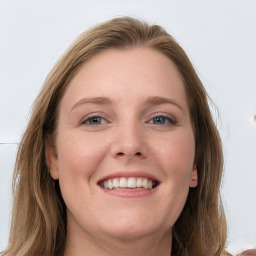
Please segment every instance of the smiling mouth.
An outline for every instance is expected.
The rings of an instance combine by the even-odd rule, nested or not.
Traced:
[[[130,177],[128,178],[124,177],[121,177],[117,178],[113,178],[102,181],[98,185],[104,189],[110,190],[121,189],[137,189],[135,190],[142,189],[151,190],[160,184],[158,182],[147,178],[139,177]]]

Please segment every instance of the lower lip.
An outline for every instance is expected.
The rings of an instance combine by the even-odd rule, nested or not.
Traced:
[[[110,195],[123,198],[141,198],[149,196],[156,192],[158,189],[158,188],[159,185],[154,188],[149,190],[147,189],[115,189],[111,190],[102,188],[100,187],[103,192]]]

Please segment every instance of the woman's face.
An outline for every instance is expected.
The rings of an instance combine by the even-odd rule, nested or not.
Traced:
[[[197,186],[197,173],[195,160],[195,142],[183,82],[173,63],[165,56],[159,52],[149,48],[142,47],[129,50],[121,50],[113,49],[102,52],[90,59],[80,70],[70,83],[60,103],[55,147],[48,146],[47,153],[47,159],[50,166],[52,178],[59,180],[62,195],[67,208],[67,218],[68,232],[74,236],[130,238],[138,238],[150,235],[170,234],[171,229],[181,212],[185,203],[189,188]]]

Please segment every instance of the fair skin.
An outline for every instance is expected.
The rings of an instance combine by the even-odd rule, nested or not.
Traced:
[[[63,198],[67,207],[67,236],[65,256],[99,255],[104,256],[117,255],[166,256],[171,254],[172,228],[184,206],[189,188],[197,186],[197,172],[195,160],[195,142],[183,83],[175,66],[167,57],[155,50],[143,46],[134,49],[124,50],[111,49],[100,53],[86,62],[69,84],[59,106],[59,114],[54,146],[48,145],[46,154],[48,166],[52,177],[59,181]]]

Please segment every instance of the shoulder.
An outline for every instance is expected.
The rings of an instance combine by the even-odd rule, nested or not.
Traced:
[[[241,252],[243,253],[238,254],[238,256],[256,256],[256,249],[250,249],[248,250]]]

